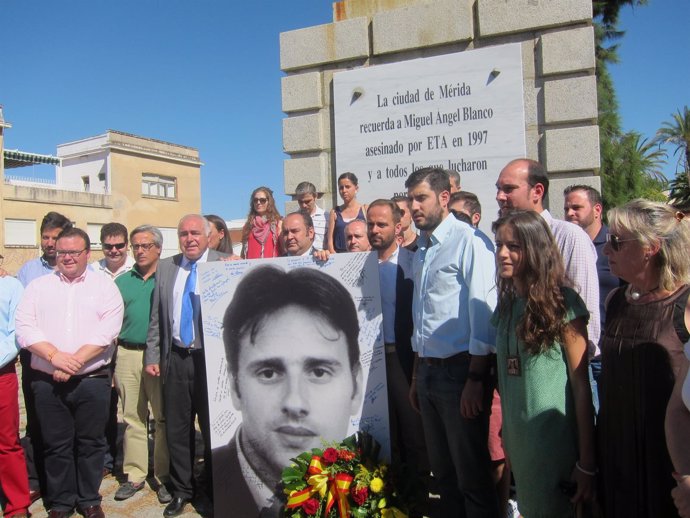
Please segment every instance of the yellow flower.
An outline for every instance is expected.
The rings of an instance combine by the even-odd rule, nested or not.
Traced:
[[[372,492],[374,493],[378,493],[383,490],[384,484],[384,483],[382,479],[378,477],[374,477],[371,481],[369,486]]]

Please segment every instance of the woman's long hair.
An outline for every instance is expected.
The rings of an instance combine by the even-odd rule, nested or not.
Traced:
[[[217,232],[223,232],[223,237],[220,241],[218,246],[217,251],[223,253],[232,254],[233,252],[232,239],[231,241],[230,233],[224,220],[218,216],[213,214],[203,216],[216,228]]]
[[[497,219],[492,226],[493,233],[497,233],[498,229],[507,225],[511,227],[522,252],[519,264],[514,269],[513,278],[503,279],[497,274],[496,278],[499,300],[499,312],[511,312],[511,307],[518,294],[515,285],[514,278],[518,279],[525,292],[519,295],[525,297],[526,302],[524,315],[516,327],[517,336],[524,342],[526,351],[532,354],[538,354],[546,351],[556,342],[563,343],[564,333],[566,326],[565,318],[566,308],[561,288],[567,284],[562,257],[546,221],[537,212],[517,210]]]
[[[253,201],[254,197],[257,193],[262,191],[265,192],[267,199],[267,210],[265,215],[269,223],[273,223],[275,227],[281,219],[281,217],[276,207],[273,192],[269,187],[261,186],[252,191],[249,202],[249,210],[245,224],[242,231],[242,242],[244,246],[246,244],[254,222],[254,218],[258,215],[255,210]]]

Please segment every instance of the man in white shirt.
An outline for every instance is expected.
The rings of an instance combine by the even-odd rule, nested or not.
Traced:
[[[501,216],[515,209],[532,210],[540,213],[549,225],[563,258],[567,277],[574,283],[574,287],[585,303],[590,313],[590,317],[587,327],[590,346],[590,357],[599,355],[597,344],[600,336],[599,285],[596,263],[597,259],[596,250],[590,238],[578,225],[553,218],[543,205],[543,200],[548,192],[549,180],[545,168],[538,162],[528,159],[514,159],[502,169],[496,184],[497,190],[496,198]]]
[[[113,280],[119,276],[131,270],[135,263],[134,259],[129,254],[128,232],[126,227],[120,223],[112,222],[106,224],[101,228],[100,237],[104,258],[96,262],[93,266],[94,269],[108,276]]]
[[[317,199],[321,198],[321,195],[317,193],[316,188],[312,183],[305,181],[297,185],[295,193],[295,197],[299,205],[301,211],[305,212],[312,218],[314,233],[314,248],[317,250],[327,249],[325,238],[327,234],[328,220],[328,216],[323,208],[319,207],[316,203]]]

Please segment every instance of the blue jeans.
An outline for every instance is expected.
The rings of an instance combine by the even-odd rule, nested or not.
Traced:
[[[474,419],[462,418],[460,402],[469,368],[470,356],[466,354],[451,363],[434,365],[419,360],[416,372],[417,378],[417,392],[431,469],[438,484],[440,494],[441,516],[445,518],[498,518],[499,514],[496,490],[491,479],[488,445],[488,427],[492,390],[485,386],[484,393],[483,412]]]

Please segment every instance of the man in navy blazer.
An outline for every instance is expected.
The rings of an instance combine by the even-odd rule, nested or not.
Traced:
[[[205,470],[208,496],[212,496],[210,441],[206,373],[196,268],[198,264],[221,259],[224,255],[208,248],[210,224],[203,216],[196,214],[183,216],[178,225],[178,237],[181,254],[161,260],[157,270],[145,360],[147,374],[162,377],[162,385],[166,424],[166,432],[170,457],[170,487],[173,498],[163,512],[166,517],[179,515],[195,495],[193,470],[194,466],[194,415],[198,417],[205,444]]]
[[[402,213],[397,203],[391,200],[378,199],[370,204],[367,211],[367,220],[369,243],[378,254],[379,272],[388,393],[391,446],[393,463],[398,465],[405,464],[410,471],[404,476],[404,482],[414,481],[413,487],[421,487],[428,478],[429,466],[420,415],[414,410],[409,399],[409,394],[414,356],[411,345],[412,327],[412,303],[413,293],[412,264],[414,253],[397,244],[396,237],[400,232]]]

